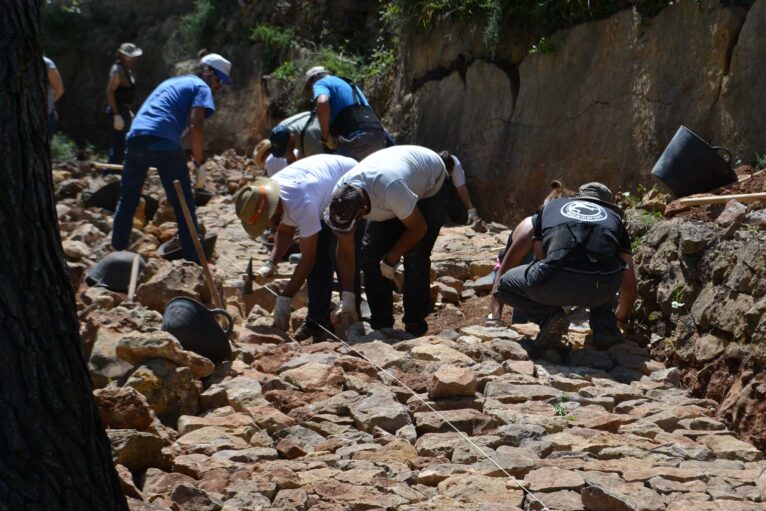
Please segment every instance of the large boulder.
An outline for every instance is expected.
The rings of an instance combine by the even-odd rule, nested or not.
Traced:
[[[160,312],[164,311],[166,303],[177,296],[184,296],[196,299],[208,303],[211,299],[210,293],[205,281],[201,267],[194,263],[182,260],[164,262],[157,272],[149,280],[138,287],[136,294],[137,301],[149,308]]]
[[[199,389],[189,368],[177,365],[164,359],[152,359],[137,367],[127,380],[125,386],[132,387],[145,396],[147,401],[163,424],[173,427],[181,415],[196,415],[199,410]]]
[[[190,351],[185,351],[178,340],[168,332],[160,331],[147,334],[135,332],[125,336],[118,342],[115,355],[131,364],[136,365],[152,359],[164,359],[181,366],[188,367],[195,378],[203,378],[209,376],[215,368],[214,364],[208,359]]]

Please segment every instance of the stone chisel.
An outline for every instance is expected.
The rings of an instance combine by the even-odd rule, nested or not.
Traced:
[[[253,293],[253,283],[254,279],[253,268],[253,260],[251,256],[250,258],[247,267],[246,271],[246,275],[244,287],[244,291],[243,291],[245,295],[249,295]]]

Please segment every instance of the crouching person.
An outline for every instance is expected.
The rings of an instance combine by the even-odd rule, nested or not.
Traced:
[[[294,334],[295,339],[301,341],[310,338],[317,340],[325,338],[325,332],[321,329],[330,327],[330,309],[334,268],[335,239],[331,231],[322,220],[322,213],[330,202],[333,190],[340,177],[353,168],[357,162],[349,157],[321,154],[302,159],[290,165],[271,178],[260,178],[238,192],[235,198],[236,212],[247,232],[254,237],[260,236],[267,226],[276,229],[275,242],[272,252],[265,266],[257,271],[261,276],[268,276],[274,273],[278,262],[286,253],[297,229],[299,236],[300,259],[290,280],[277,299],[273,314],[275,327],[288,331],[292,299],[307,279],[308,290],[308,313],[306,321]],[[353,265],[350,270],[351,282],[349,289],[358,289],[351,299],[355,311],[355,296],[359,295],[359,276]]]
[[[562,306],[580,306],[590,308],[591,343],[597,347],[606,347],[623,341],[617,323],[626,324],[637,294],[636,278],[634,273],[630,239],[621,219],[621,211],[613,203],[613,194],[604,184],[594,182],[581,186],[576,197],[552,200],[541,209],[534,222],[534,262],[511,269],[501,277],[494,294],[500,301],[522,311],[532,321],[541,326],[536,340],[539,348],[561,348],[561,338],[568,328],[568,321]],[[619,290],[619,301],[615,312],[615,295]]]
[[[369,219],[362,242],[362,266],[365,278],[365,289],[371,312],[371,327],[377,329],[394,327],[393,294],[394,284],[403,293],[405,330],[418,337],[427,332],[426,316],[430,313],[430,255],[445,217],[446,188],[447,172],[454,163],[450,157],[446,162],[435,152],[423,147],[403,144],[380,150],[367,157],[338,182],[325,218],[326,223],[339,234],[337,258],[343,290],[350,290],[352,285],[351,274],[343,272],[345,268],[354,268],[355,262],[352,237],[348,235],[360,218]],[[397,268],[403,256],[404,274]]]

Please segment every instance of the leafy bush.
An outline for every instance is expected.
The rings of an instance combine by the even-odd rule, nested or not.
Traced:
[[[66,136],[60,133],[55,133],[50,143],[51,157],[54,160],[63,162],[76,160],[77,155],[77,147],[75,143]]]
[[[173,34],[176,44],[170,56],[171,60],[179,60],[192,58],[199,49],[212,42],[216,22],[220,16],[216,3],[210,0],[194,0],[194,10],[180,17],[177,27]]]
[[[291,46],[295,38],[295,34],[293,30],[264,24],[261,24],[252,29],[250,37],[253,42],[261,43],[264,45],[263,54],[264,67],[267,72],[272,71],[280,67],[280,62],[284,57],[287,51]]]
[[[272,76],[280,80],[290,80],[296,78],[298,75],[298,69],[293,61],[285,61],[271,73]]]

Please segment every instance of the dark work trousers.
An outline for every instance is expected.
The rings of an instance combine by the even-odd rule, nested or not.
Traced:
[[[386,146],[385,133],[382,129],[365,129],[354,133],[347,138],[342,136],[338,137],[338,146],[336,153],[343,156],[347,156],[359,161],[378,150],[382,149]]]
[[[510,270],[501,277],[495,296],[504,303],[522,311],[530,320],[540,325],[563,306],[579,306],[591,308],[590,325],[594,335],[612,335],[619,334],[614,311],[614,300],[622,282],[623,272],[606,275],[582,273],[567,269],[553,270],[545,262],[537,261],[530,264],[517,267]],[[550,278],[544,278],[550,272],[554,272]]]
[[[133,217],[138,204],[149,166],[156,167],[168,199],[173,207],[178,224],[178,231],[184,259],[199,263],[190,233],[187,227],[173,183],[177,178],[180,182],[196,231],[199,232],[186,157],[181,148],[164,150],[151,149],[149,146],[161,140],[155,137],[135,137],[128,142],[126,157],[121,179],[120,197],[114,217],[112,237],[112,247],[117,250],[127,250],[133,223]]]
[[[314,265],[307,279],[308,305],[308,312],[305,324],[308,329],[312,331],[320,330],[317,324],[326,328],[330,328],[330,309],[333,286],[333,274],[336,269],[336,252],[337,240],[331,229],[322,220],[321,224],[322,228],[318,234],[316,255]],[[361,295],[360,262],[361,243],[364,230],[364,222],[359,222],[354,233],[356,258],[357,263],[354,274],[354,292],[357,298],[357,314]]]
[[[124,130],[118,131],[113,128],[113,115],[111,107],[107,106],[107,115],[111,130],[111,145],[108,162],[116,164],[122,164],[124,160],[124,156],[126,147],[126,135],[130,128],[131,118],[130,110],[128,105],[118,105],[119,112],[125,123]]]
[[[405,329],[416,336],[423,335],[427,330],[427,324],[425,320],[431,309],[430,296],[430,255],[445,218],[445,204],[448,190],[444,185],[435,196],[418,201],[417,206],[424,218],[427,225],[427,232],[417,245],[404,254],[404,288],[403,292]],[[369,221],[362,243],[362,265],[365,281],[365,289],[372,316],[371,327],[375,329],[394,327],[393,298],[394,283],[380,274],[380,261],[405,231],[405,225],[397,218],[386,221],[380,222]]]

